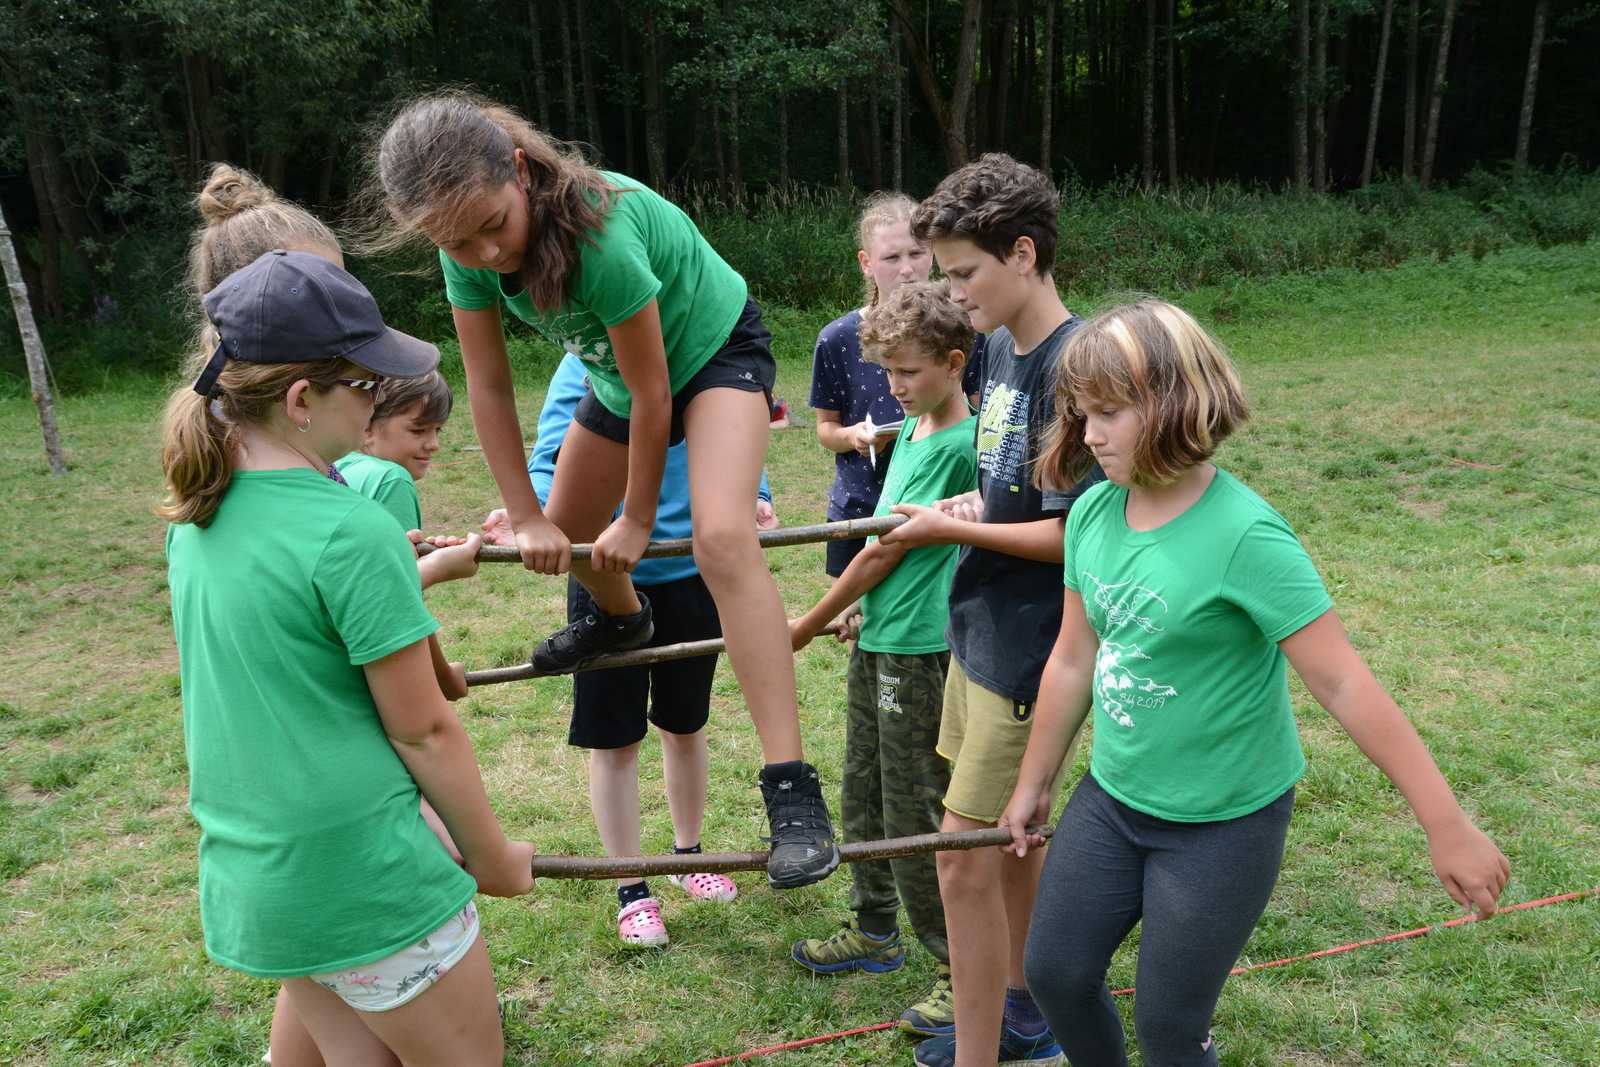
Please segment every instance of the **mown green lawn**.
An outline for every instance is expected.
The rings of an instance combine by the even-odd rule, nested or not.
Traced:
[[[1578,245],[1411,263],[1383,273],[1300,276],[1179,298],[1215,326],[1241,366],[1258,418],[1217,457],[1287,515],[1308,545],[1358,645],[1410,713],[1466,804],[1512,859],[1508,903],[1600,887],[1600,659],[1596,639],[1600,567],[1600,247]],[[195,828],[186,811],[180,698],[165,595],[154,428],[166,387],[152,382],[59,402],[72,471],[49,477],[29,402],[0,401],[0,504],[9,534],[0,562],[7,636],[0,695],[0,1064],[249,1064],[264,1050],[273,985],[212,966],[201,951],[195,892]],[[606,883],[544,882],[526,899],[482,903],[499,982],[525,1009],[508,1024],[509,1064],[679,1065],[891,1019],[931,976],[931,961],[916,949],[895,976],[818,979],[788,960],[788,945],[845,919],[846,877],[780,896],[744,874],[733,905],[691,904],[663,883],[672,947],[639,955],[616,947],[613,894]],[[1237,977],[1224,993],[1215,1028],[1226,1064],[1568,1065],[1594,1062],[1600,1043],[1600,895]],[[1421,835],[1399,796],[1298,690],[1308,761],[1280,890],[1242,962],[1273,961],[1448,920],[1457,912],[1432,877]],[[564,745],[569,682],[547,681],[480,689],[460,704],[503,821],[550,853],[596,854],[581,753]],[[561,583],[487,565],[478,578],[430,592],[447,650],[473,667],[518,663],[561,612]],[[717,684],[708,850],[747,850],[765,830],[754,784],[760,752],[727,669]],[[462,406],[422,497],[430,530],[465,530],[496,502]],[[836,789],[843,730],[841,649],[819,642],[799,656],[802,713],[810,751]],[[806,428],[774,434],[768,461],[779,513],[787,524],[821,521],[832,464]],[[833,312],[769,314],[780,348],[780,388],[804,416],[811,339]],[[910,1063],[910,1042],[890,1030],[757,1060],[776,1065]],[[775,551],[770,562],[793,612],[821,594],[820,548]],[[658,761],[647,744],[646,849],[666,851],[670,841]],[[552,355],[532,347],[519,353],[528,426]],[[1126,951],[1112,969],[1115,987],[1134,984]]]

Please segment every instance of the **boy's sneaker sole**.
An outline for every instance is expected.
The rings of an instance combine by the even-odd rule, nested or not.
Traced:
[[[531,666],[548,675],[568,674],[582,669],[607,653],[640,647],[653,637],[652,611],[648,599],[642,594],[638,594],[642,609],[634,615],[616,616],[588,614],[570,623],[539,643],[530,657]]]

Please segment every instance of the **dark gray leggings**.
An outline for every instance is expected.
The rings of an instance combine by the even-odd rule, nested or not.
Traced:
[[[1150,1067],[1216,1065],[1218,1053],[1209,1033],[1213,1011],[1228,976],[1267,905],[1279,873],[1293,801],[1293,789],[1258,811],[1232,820],[1185,824],[1148,816],[1112,798],[1090,774],[1085,776],[1063,811],[1045,861],[1026,945],[1025,973],[1033,995],[1073,1067],[1124,1067],[1127,1063],[1123,1028],[1104,978],[1114,951],[1142,919],[1136,974],[1135,1029],[1144,1064]]]

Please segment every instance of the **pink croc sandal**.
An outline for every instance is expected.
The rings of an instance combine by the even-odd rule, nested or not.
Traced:
[[[669,880],[685,890],[692,898],[722,902],[732,901],[737,895],[738,891],[732,880],[721,874],[715,873],[702,872],[684,875],[668,875]]]
[[[647,897],[631,903],[622,908],[618,917],[618,932],[625,947],[661,947],[669,944],[669,937],[660,913],[660,902],[653,898]]]

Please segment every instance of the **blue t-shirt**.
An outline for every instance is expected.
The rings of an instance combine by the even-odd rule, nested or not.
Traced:
[[[551,379],[539,416],[536,441],[527,464],[531,482],[542,506],[546,503],[553,480],[557,454],[571,423],[576,406],[588,390],[585,365],[580,357],[570,354],[562,359]],[[652,540],[686,539],[692,535],[686,440],[668,448]],[[692,555],[670,558],[641,560],[631,576],[637,585],[659,585],[698,574]],[[764,473],[758,491],[762,500],[772,500]]]
[[[886,373],[880,365],[863,360],[859,337],[863,309],[854,310],[830,323],[819,333],[814,353],[812,386],[808,403],[810,408],[837,411],[844,426],[854,426],[870,416],[875,425],[890,425],[903,421],[903,411],[890,392]],[[877,506],[894,441],[879,450],[876,471],[870,458],[852,449],[835,455],[836,477],[829,490],[827,518],[831,521],[868,517]],[[979,392],[982,382],[981,365],[986,338],[979,334],[963,374],[963,391],[971,396]]]

